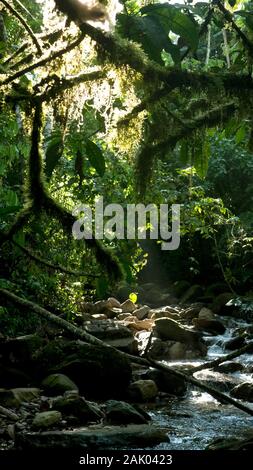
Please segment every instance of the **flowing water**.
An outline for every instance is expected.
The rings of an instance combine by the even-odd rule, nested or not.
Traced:
[[[153,422],[163,427],[167,427],[170,440],[170,444],[161,444],[155,449],[188,450],[202,450],[214,439],[221,437],[238,437],[253,428],[253,417],[228,404],[221,404],[209,394],[193,388],[190,385],[186,396],[181,399],[174,400],[157,410],[150,411]],[[239,372],[226,374],[212,371],[211,369],[204,370],[195,374],[196,378],[201,380],[224,393],[228,393],[232,386],[245,381],[249,382],[253,382],[253,354],[245,354],[233,360],[246,366],[243,372]],[[209,344],[207,357],[202,360],[169,362],[168,365],[178,367],[192,365],[196,366],[204,362],[218,358],[228,353],[229,351],[224,352],[222,345],[225,341],[231,338],[234,330],[239,327],[250,326],[244,322],[226,319],[227,325],[227,329],[224,335],[212,337],[205,337],[206,342]],[[253,403],[243,402],[244,404],[253,409]]]

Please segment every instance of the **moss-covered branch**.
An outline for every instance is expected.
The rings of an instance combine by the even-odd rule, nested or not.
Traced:
[[[6,85],[10,83],[28,73],[53,61],[54,60],[63,56],[72,50],[76,47],[83,41],[84,37],[84,33],[80,33],[82,34],[78,36],[78,38],[74,40],[74,41],[63,48],[50,54],[36,62],[30,65],[29,65],[23,69],[18,71],[12,75],[8,77],[1,82],[0,81],[0,86]]]
[[[42,50],[37,38],[36,37],[31,28],[27,23],[26,21],[20,13],[10,5],[10,3],[5,0],[0,0],[0,1],[10,13],[14,16],[15,16],[25,29],[31,38],[38,51],[39,55],[42,55]]]
[[[81,271],[77,271],[65,268],[64,266],[58,264],[54,264],[44,259],[43,259],[34,253],[34,252],[27,248],[12,240],[12,243],[16,246],[26,255],[31,259],[37,263],[41,264],[53,270],[59,271],[64,273],[78,277],[96,278],[99,276],[95,274],[93,274],[85,273]]]

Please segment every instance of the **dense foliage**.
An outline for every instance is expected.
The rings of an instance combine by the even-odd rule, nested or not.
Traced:
[[[101,243],[95,240],[77,241],[72,238],[71,228],[75,219],[71,212],[79,203],[92,204],[102,195],[105,203],[156,203],[181,204],[181,243],[179,251],[162,253],[161,258],[171,282],[183,279],[206,284],[222,280],[232,292],[250,295],[253,270],[252,250],[253,246],[253,138],[252,115],[253,86],[252,73],[253,49],[253,18],[251,1],[215,0],[204,2],[162,3],[158,1],[130,0],[119,2],[105,1],[107,11],[118,12],[113,30],[105,33],[101,24],[66,25],[66,18],[54,10],[54,1],[14,0],[10,2],[0,1],[0,178],[0,264],[0,285],[70,316],[76,314],[81,297],[101,297],[113,291],[118,280],[134,285],[147,259],[137,240],[113,240]],[[5,305],[3,300],[0,315],[4,315]]]

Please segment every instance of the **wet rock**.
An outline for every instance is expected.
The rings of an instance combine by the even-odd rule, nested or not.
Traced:
[[[107,315],[102,313],[98,314],[92,314],[92,319],[97,320],[105,320],[107,319]]]
[[[230,350],[232,351],[240,348],[245,345],[245,338],[241,336],[237,336],[229,340],[224,343],[224,349],[226,350]]]
[[[150,307],[146,305],[145,305],[137,309],[133,312],[133,316],[134,314],[138,320],[142,320],[147,317],[150,310]]]
[[[206,450],[212,450],[216,451],[227,450],[239,451],[246,450],[253,450],[253,434],[251,433],[250,432],[248,437],[230,437],[226,438],[222,437],[214,440],[206,447]]]
[[[198,315],[199,320],[200,319],[209,320],[215,320],[215,314],[209,309],[205,307],[202,307]]]
[[[111,297],[107,299],[107,307],[110,308],[116,308],[120,309],[121,308],[121,304],[120,303],[116,298],[112,297]]]
[[[89,451],[93,449],[119,448],[120,449],[129,447],[142,448],[154,446],[162,442],[169,442],[169,440],[166,429],[159,428],[153,425],[138,425],[119,426],[107,426],[84,428],[71,431],[31,432],[26,432],[18,434],[16,440],[17,448],[24,449],[37,449],[41,448],[46,449],[80,449]]]
[[[124,324],[130,329],[134,332],[139,331],[145,330],[149,331],[152,330],[154,323],[155,322],[151,319],[137,320],[136,317],[133,317],[133,319],[131,318],[124,320]]]
[[[85,424],[89,422],[99,422],[104,415],[98,406],[92,403],[87,401],[82,397],[77,394],[67,394],[63,397],[56,398],[53,402],[53,408],[61,412],[63,415],[68,416],[70,415],[76,417],[81,424]]]
[[[147,423],[150,419],[149,415],[144,412],[139,412],[135,407],[128,403],[120,401],[111,400],[105,403],[107,421],[111,424],[143,424]]]
[[[223,292],[216,297],[213,302],[212,309],[214,312],[214,313],[222,315],[230,314],[228,308],[227,310],[226,304],[233,298],[233,294],[230,292]],[[230,309],[231,314],[232,313],[232,309]]]
[[[0,389],[0,405],[8,407],[18,407],[24,402],[30,402],[36,399],[40,396],[40,390],[37,388],[16,388],[8,390],[4,389]]]
[[[106,317],[107,318],[111,319],[119,317],[117,316],[122,313],[122,309],[120,308],[113,307],[111,308],[106,308],[104,312],[104,313]]]
[[[242,371],[244,368],[245,367],[241,364],[237,362],[233,361],[226,361],[222,363],[217,367],[217,369],[218,371],[224,373],[233,373]]]
[[[117,318],[119,320],[124,320],[128,318],[130,318],[134,319],[133,315],[130,313],[120,313]]]
[[[216,335],[225,334],[223,333],[227,330],[226,329],[222,322],[218,320],[209,320],[201,318],[196,318],[192,320],[193,325],[198,329],[202,331],[205,331],[211,334]]]
[[[193,359],[206,355],[207,347],[203,343],[189,344],[179,342],[171,341],[163,341],[158,338],[153,338],[151,345],[149,348],[149,354],[152,359],[165,360],[170,360]]]
[[[175,396],[182,396],[186,393],[187,389],[186,384],[184,380],[174,375],[173,372],[168,371],[164,372],[156,369],[150,369],[141,375],[142,379],[148,380],[153,380],[156,384],[159,390]]]
[[[137,339],[133,336],[128,336],[130,337],[115,339],[109,340],[105,340],[106,344],[110,345],[119,350],[123,352],[124,352],[135,355],[138,353],[138,343]]]
[[[128,299],[120,305],[121,310],[122,308],[122,313],[133,313],[136,309],[136,305],[129,299]]]
[[[160,318],[155,321],[155,327],[154,331],[157,336],[163,340],[171,340],[189,344],[196,343],[200,340],[200,336],[198,333],[186,328],[179,325],[179,323],[171,319],[165,318]]]
[[[180,315],[182,319],[191,320],[194,318],[198,317],[200,311],[203,307],[203,304],[195,304],[191,306],[182,311]]]
[[[192,286],[188,288],[181,298],[180,300],[180,304],[186,304],[191,302],[195,300],[202,295],[203,295],[203,288],[199,285],[195,284],[197,285],[192,285]]]
[[[148,318],[154,319],[165,318],[170,318],[177,321],[180,320],[180,316],[177,312],[162,310],[150,310],[148,314]]]
[[[60,395],[67,391],[75,390],[78,391],[78,387],[76,385],[70,378],[63,374],[51,374],[43,380],[42,385],[44,391],[47,396],[55,396]]]
[[[146,402],[154,400],[158,393],[158,389],[156,383],[152,380],[139,380],[134,382],[128,387],[128,388],[127,392],[129,397],[132,401],[142,402]]]
[[[55,425],[61,421],[62,417],[61,413],[58,411],[44,411],[46,412],[37,413],[34,418],[32,423],[32,427],[34,428],[45,429],[51,427]]]
[[[39,374],[48,375],[52,373],[60,373],[69,377],[77,386],[82,394],[96,398],[114,397],[121,396],[129,384],[131,379],[131,367],[128,359],[115,350],[95,345],[87,344],[81,341],[68,341],[61,339],[57,339],[52,341],[41,350],[37,355],[35,362],[36,368]]]
[[[239,399],[245,400],[246,401],[253,402],[253,383],[249,382],[244,382],[236,386],[232,389],[230,393],[232,397]]]

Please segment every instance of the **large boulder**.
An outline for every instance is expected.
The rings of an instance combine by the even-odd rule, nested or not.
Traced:
[[[224,315],[228,315],[232,314],[233,310],[232,308],[228,308],[227,305],[228,302],[232,299],[233,299],[233,294],[230,292],[224,292],[218,295],[217,295],[213,301],[212,307],[212,311],[217,314]]]
[[[233,338],[232,338],[224,343],[224,349],[230,351],[232,351],[240,348],[245,345],[245,338],[242,336],[237,336]]]
[[[149,415],[141,410],[137,409],[132,405],[128,403],[120,401],[111,400],[105,403],[106,411],[106,415],[107,421],[111,424],[143,424],[147,423],[150,419]]]
[[[140,380],[133,382],[128,388],[128,394],[129,398],[133,401],[142,402],[146,402],[154,400],[158,393],[158,389],[155,382],[152,380]]]
[[[133,312],[133,316],[134,314],[138,320],[142,320],[147,317],[150,310],[151,310],[149,306],[145,305],[137,309]]]
[[[132,354],[136,354],[138,351],[137,342],[135,339],[131,330],[125,326],[119,323],[112,320],[102,320],[86,323],[85,330],[92,335],[102,340],[107,344],[112,346],[124,352]]]
[[[146,379],[153,380],[156,384],[159,390],[166,393],[177,396],[182,396],[186,393],[187,389],[186,384],[184,380],[174,375],[173,372],[154,369],[153,368],[148,370],[140,376],[142,379]]]
[[[0,405],[2,405],[8,407],[17,407],[17,408],[24,402],[30,402],[37,399],[40,395],[40,390],[37,388],[16,388],[14,389],[7,390],[3,389],[0,389]]]
[[[244,368],[244,366],[238,362],[232,361],[226,361],[222,363],[217,367],[218,372],[225,373],[230,373],[241,372]]]
[[[199,342],[200,338],[199,333],[193,331],[187,328],[181,326],[177,321],[167,318],[160,318],[155,321],[155,327],[154,331],[160,339],[165,340],[169,340],[176,341],[189,344],[195,344]]]
[[[246,401],[253,402],[253,383],[251,382],[244,382],[234,387],[230,392],[231,396],[235,398],[244,400]]]
[[[65,416],[74,416],[80,424],[85,424],[89,422],[96,422],[101,420],[104,415],[97,405],[87,401],[82,397],[75,393],[66,393],[64,397],[60,397],[56,398],[53,402],[53,408],[61,412]]]
[[[46,412],[41,412],[36,414],[34,418],[32,423],[32,427],[36,429],[46,429],[55,425],[61,421],[62,417],[61,413],[58,411],[44,411]]]
[[[60,395],[68,391],[74,390],[78,391],[78,387],[76,385],[70,378],[63,374],[51,374],[44,379],[42,383],[42,386],[44,390],[44,393],[48,396],[55,396]]]
[[[194,359],[205,356],[207,352],[207,348],[205,344],[200,342],[195,344],[190,344],[173,341],[163,341],[158,338],[153,338],[150,346],[148,350],[149,355],[152,359],[163,360],[173,360],[190,359]]]
[[[121,396],[125,391],[131,380],[131,367],[127,358],[123,357],[121,353],[113,349],[97,345],[88,344],[81,341],[68,341],[61,339],[56,339],[48,344],[39,352],[34,360],[38,374],[42,375],[42,378],[51,373],[60,373],[66,375],[76,384],[80,391],[85,396],[90,396],[100,398]]]
[[[212,319],[210,320],[202,318],[195,318],[191,321],[196,329],[207,332],[213,335],[221,335],[225,333],[226,329],[222,322],[218,320],[214,320]]]

